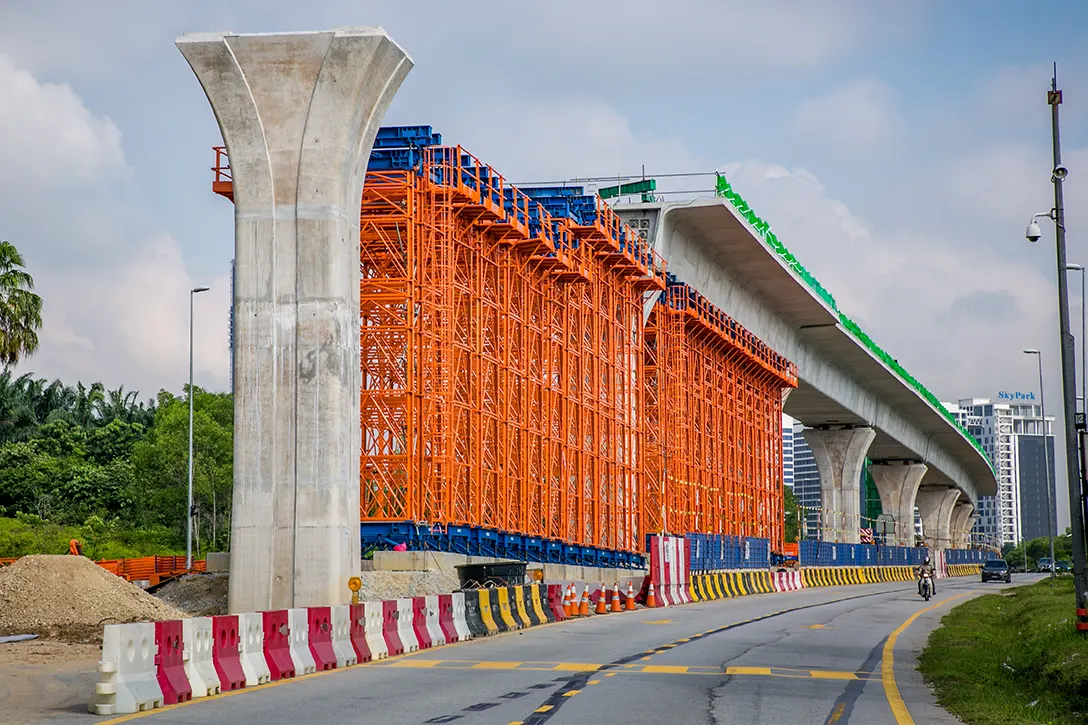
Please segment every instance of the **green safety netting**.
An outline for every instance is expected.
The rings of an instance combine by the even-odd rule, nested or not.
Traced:
[[[758,216],[731,186],[723,174],[717,173],[715,188],[716,196],[726,199],[754,229],[767,246],[771,248],[803,282],[837,314],[843,327],[895,372],[946,418],[983,456],[993,472],[993,465],[983,448],[941,403],[938,398],[905,370],[898,361],[880,347],[853,321],[838,309],[834,298],[796,258],[770,229],[770,224]]]

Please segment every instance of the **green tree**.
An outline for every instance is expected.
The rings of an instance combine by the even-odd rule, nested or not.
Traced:
[[[33,292],[34,284],[32,276],[24,269],[25,261],[15,246],[7,241],[0,241],[0,362],[5,366],[12,366],[21,359],[34,353],[38,347],[37,331],[41,328],[42,298]]]
[[[785,542],[790,543],[797,542],[798,538],[799,522],[798,506],[794,492],[790,487],[784,486],[784,512]]]

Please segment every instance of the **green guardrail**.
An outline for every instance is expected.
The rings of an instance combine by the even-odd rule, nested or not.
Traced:
[[[839,310],[833,296],[794,256],[770,229],[770,224],[758,216],[737,192],[731,186],[724,175],[717,173],[715,188],[716,196],[727,200],[753,228],[768,247],[777,254],[802,281],[836,313],[843,327],[899,376],[945,417],[984,458],[992,471],[996,474],[992,461],[979,443],[955,418],[941,403],[938,398],[901,366],[898,361],[878,345],[852,320]]]

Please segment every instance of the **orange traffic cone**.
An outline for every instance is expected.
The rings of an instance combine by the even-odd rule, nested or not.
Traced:
[[[586,583],[582,597],[579,604],[579,616],[589,616],[589,585]]]
[[[596,605],[595,614],[606,614],[608,610],[607,610],[605,594],[605,585],[602,581],[602,585]]]
[[[622,611],[620,601],[620,597],[619,593],[618,582],[615,582],[612,594],[611,608],[611,612],[615,613]]]
[[[627,591],[625,606],[625,611],[632,611],[636,609],[634,592],[632,583],[629,580]]]
[[[657,606],[655,595],[654,585],[650,583],[648,592],[646,600],[646,608],[656,608]]]
[[[564,614],[569,619],[572,615],[572,592],[571,590],[573,585],[569,585],[564,594],[563,606]]]

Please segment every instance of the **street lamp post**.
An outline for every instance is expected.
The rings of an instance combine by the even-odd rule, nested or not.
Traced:
[[[189,400],[188,423],[188,477],[186,570],[191,570],[193,558],[192,550],[193,534],[193,450],[194,372],[193,356],[194,344],[194,299],[196,294],[208,291],[209,287],[197,287],[190,290],[190,324],[189,347],[189,381],[188,396]]]
[[[1082,282],[1081,309],[1082,335],[1080,342],[1082,367],[1080,393],[1081,409],[1082,413],[1088,413],[1088,375],[1088,310],[1088,298],[1086,298],[1086,279],[1085,266],[1078,264],[1070,263],[1065,266],[1066,271],[1075,271],[1080,273]]]
[[[1041,353],[1038,349],[1024,349],[1025,354],[1037,356],[1040,398],[1040,416],[1042,420],[1042,437],[1044,457],[1044,471],[1047,509],[1046,513],[1050,560],[1050,571],[1052,580],[1055,575],[1054,530],[1054,517],[1052,483],[1050,468],[1049,452],[1047,442],[1045,417],[1045,399],[1043,389],[1043,371]]]
[[[1085,535],[1080,474],[1080,463],[1076,427],[1076,392],[1074,346],[1070,330],[1069,307],[1067,294],[1066,255],[1063,184],[1069,170],[1061,163],[1059,116],[1059,106],[1062,102],[1062,93],[1056,85],[1056,65],[1051,86],[1047,93],[1047,102],[1051,109],[1053,158],[1052,182],[1054,189],[1054,208],[1049,212],[1036,214],[1029,225],[1026,235],[1030,241],[1037,241],[1041,235],[1036,219],[1045,216],[1054,220],[1056,232],[1056,260],[1060,342],[1067,479],[1070,513],[1076,614],[1074,619],[1077,631],[1088,633],[1088,569],[1086,565]]]

